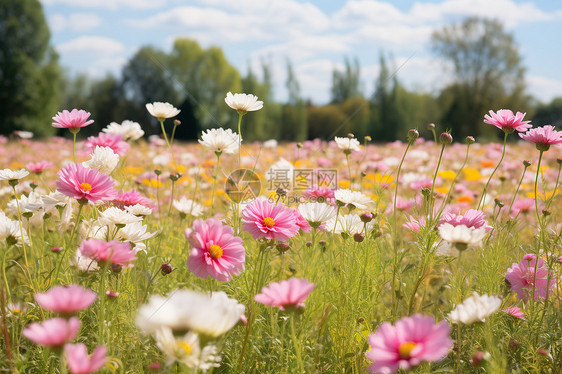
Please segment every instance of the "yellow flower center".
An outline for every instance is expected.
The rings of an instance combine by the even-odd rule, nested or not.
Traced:
[[[209,252],[212,258],[221,258],[223,254],[223,250],[222,249],[219,245],[213,244],[209,247]]]
[[[15,308],[11,311],[15,314],[16,314],[20,313],[20,309],[16,308]]]
[[[398,351],[400,358],[404,359],[408,359],[411,357],[410,354],[413,349],[417,346],[417,343],[411,342],[408,342],[400,344]]]
[[[265,225],[270,228],[274,226],[275,224],[275,220],[270,217],[265,217],[263,221],[264,225]]]
[[[90,191],[92,190],[92,186],[88,183],[85,182],[80,184],[81,189],[86,191]]]
[[[181,342],[177,343],[178,348],[181,348],[187,355],[191,354],[192,350],[191,346],[188,343],[184,342]]]

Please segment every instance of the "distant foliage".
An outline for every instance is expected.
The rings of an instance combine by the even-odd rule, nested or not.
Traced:
[[[0,133],[7,134],[11,133],[15,130],[28,130],[40,135],[49,135],[55,133],[50,120],[55,113],[58,106],[60,87],[60,72],[58,64],[58,56],[54,50],[49,44],[50,34],[40,2],[36,0],[20,0],[16,1],[2,0],[0,4]]]

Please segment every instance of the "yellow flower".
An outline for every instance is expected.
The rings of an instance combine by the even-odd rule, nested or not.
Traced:
[[[348,180],[341,180],[337,182],[341,189],[349,189],[350,187],[350,181]]]
[[[463,169],[463,172],[467,181],[477,181],[481,179],[483,177],[482,176],[478,170],[474,168],[467,168]]]
[[[456,174],[455,172],[449,170],[445,170],[440,172],[439,171],[438,176],[439,176],[446,179],[450,179],[452,180],[455,178]]]

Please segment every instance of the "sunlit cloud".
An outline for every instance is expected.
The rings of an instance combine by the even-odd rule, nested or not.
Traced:
[[[98,36],[81,36],[55,46],[56,50],[62,53],[84,53],[98,55],[100,54],[105,55],[110,55],[122,52],[125,50],[125,46],[120,42],[110,38]]]

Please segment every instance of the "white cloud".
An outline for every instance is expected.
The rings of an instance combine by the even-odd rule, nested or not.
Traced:
[[[56,33],[66,30],[76,31],[79,32],[94,29],[102,24],[102,20],[97,14],[91,13],[76,13],[68,15],[58,13],[49,17],[49,25],[52,31]]]
[[[122,43],[110,38],[98,36],[81,36],[60,44],[59,44],[54,48],[61,53],[83,53],[99,55],[110,55],[120,53],[124,51],[125,47]]]
[[[105,9],[115,10],[120,9],[153,9],[160,8],[166,5],[168,1],[166,0],[41,0],[41,3],[46,6],[57,5],[64,5],[74,7]]]
[[[420,22],[437,21],[444,21],[446,16],[478,16],[488,18],[498,18],[506,27],[511,28],[524,23],[543,21],[552,19],[553,15],[545,12],[541,10],[531,3],[516,3],[511,0],[447,0],[440,3],[415,3],[410,10],[409,14],[412,19],[416,19]]]
[[[551,79],[539,76],[530,75],[526,77],[526,82],[528,87],[528,91],[536,98],[541,101],[545,103],[549,102],[553,99],[557,97],[562,97],[562,81],[558,80]]]

